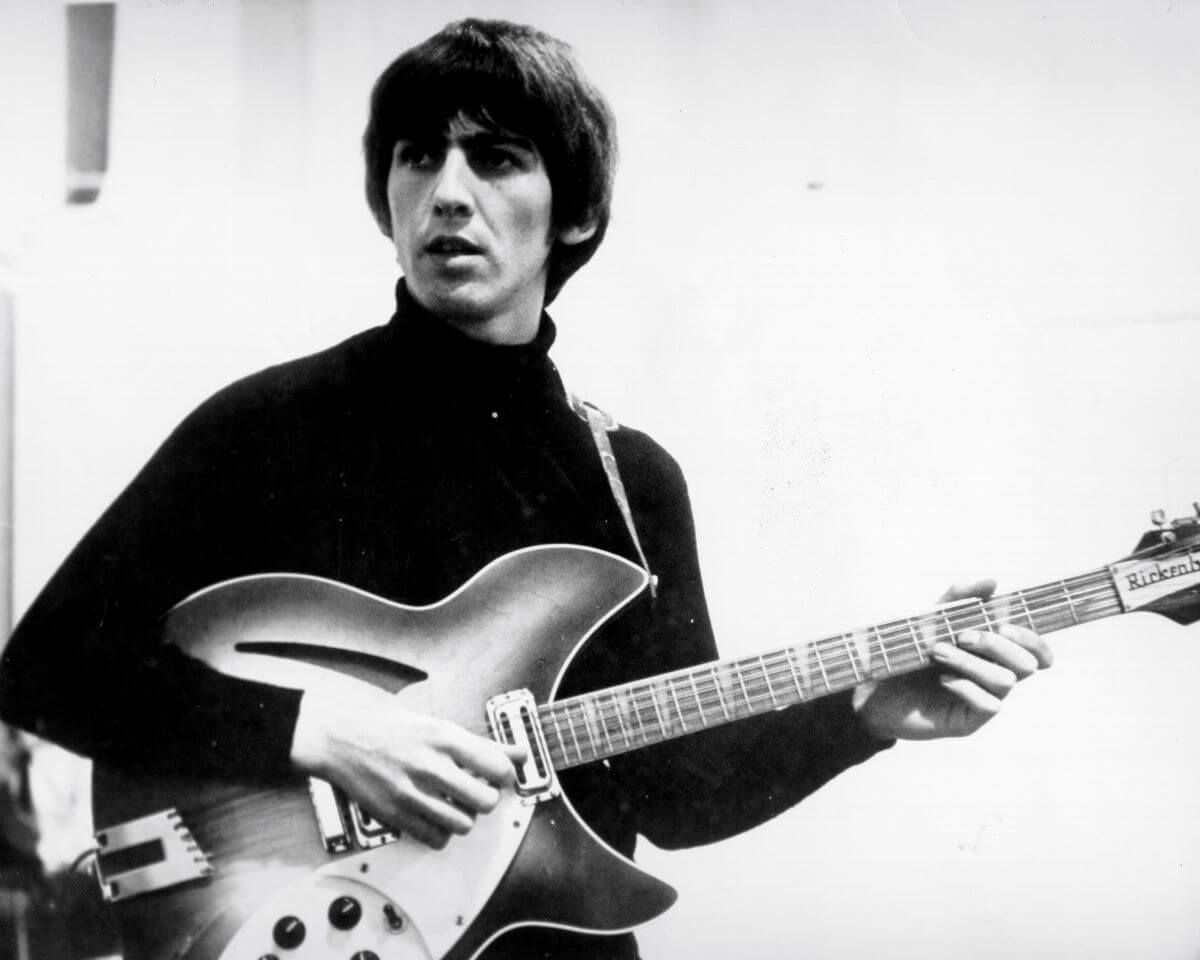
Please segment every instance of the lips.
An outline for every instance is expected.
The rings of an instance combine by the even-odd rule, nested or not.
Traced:
[[[455,255],[478,254],[482,252],[482,247],[458,236],[441,235],[434,238],[426,245],[427,252],[435,255],[450,256]]]

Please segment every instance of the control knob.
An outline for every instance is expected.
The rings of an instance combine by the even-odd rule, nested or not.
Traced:
[[[330,905],[328,912],[328,918],[330,923],[335,929],[343,931],[350,930],[358,924],[362,916],[362,908],[360,904],[355,898],[348,896],[342,896],[335,899]]]
[[[276,923],[273,929],[273,939],[278,946],[285,949],[294,949],[300,946],[304,941],[306,934],[305,926],[301,920],[294,916],[285,916]]]

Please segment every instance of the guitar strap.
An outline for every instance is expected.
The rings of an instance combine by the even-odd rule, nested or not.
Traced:
[[[620,510],[642,566],[649,576],[650,598],[657,599],[658,577],[651,570],[639,538],[628,499],[608,433],[618,429],[619,424],[611,415],[592,404],[583,400],[572,391],[568,390],[567,397],[574,412],[588,424],[614,498]]]

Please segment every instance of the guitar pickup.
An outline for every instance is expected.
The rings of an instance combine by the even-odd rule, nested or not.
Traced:
[[[351,823],[355,842],[360,849],[372,849],[396,841],[401,834],[377,820],[366,810],[356,803],[350,802],[347,805],[351,815]]]
[[[198,847],[175,807],[111,826],[97,832],[95,836],[98,846],[98,869],[103,896],[107,902],[117,902],[147,893],[210,876],[212,869],[208,856]]]
[[[526,760],[516,767],[517,779],[516,791],[519,796],[541,800],[557,795],[558,788],[533,695],[529,690],[517,690],[496,696],[487,701],[486,708],[489,724],[493,738],[505,744],[524,746],[526,750]]]
[[[356,803],[348,799],[342,791],[327,782],[310,777],[309,788],[317,826],[326,851],[335,854],[347,852],[353,848],[370,849],[381,846],[399,839],[399,833],[376,820],[371,814]]]
[[[309,790],[317,825],[324,847],[328,853],[340,853],[347,852],[351,846],[350,838],[337,790],[328,782],[314,778],[309,778]]]

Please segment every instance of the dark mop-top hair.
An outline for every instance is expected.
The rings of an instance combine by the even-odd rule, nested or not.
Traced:
[[[502,21],[467,19],[451,24],[400,56],[382,72],[371,93],[369,120],[363,137],[366,171],[366,199],[382,232],[391,237],[392,227],[387,195],[387,182],[395,143],[401,139],[434,138],[444,133],[450,121],[460,113],[484,126],[530,139],[541,154],[551,186],[553,227],[557,230],[596,223],[597,229],[590,239],[574,245],[555,243],[549,259],[546,303],[551,302],[567,279],[590,259],[602,241],[609,219],[617,150],[614,118],[602,95],[584,75],[569,45],[534,28]]]

